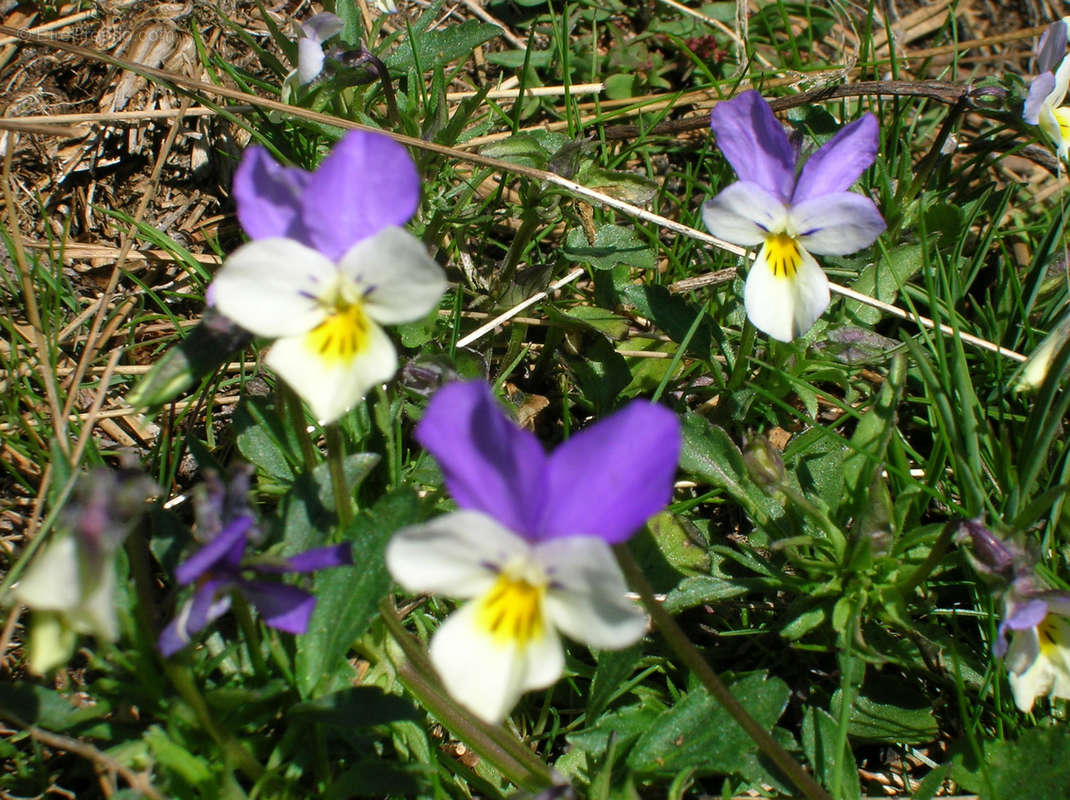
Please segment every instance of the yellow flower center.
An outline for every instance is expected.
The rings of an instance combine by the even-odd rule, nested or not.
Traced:
[[[306,343],[309,349],[323,360],[334,362],[346,362],[366,348],[369,340],[370,323],[359,301],[347,304],[338,304],[325,320],[307,334]]]
[[[511,570],[503,570],[489,592],[478,601],[477,624],[499,644],[525,645],[543,634],[543,617],[542,608],[546,585],[527,576],[518,576]]]
[[[774,277],[793,278],[802,264],[802,255],[795,238],[785,233],[776,233],[768,236],[765,241],[766,261],[773,273]]]
[[[1055,109],[1052,112],[1057,124],[1057,143],[1060,147],[1065,143],[1070,141],[1070,107],[1063,106]]]
[[[1051,662],[1063,663],[1067,647],[1070,647],[1070,627],[1064,619],[1056,615],[1049,613],[1037,627],[1037,633],[1041,654]]]

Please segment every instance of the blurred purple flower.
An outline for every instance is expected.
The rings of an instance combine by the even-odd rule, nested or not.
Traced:
[[[845,255],[869,246],[886,227],[881,214],[869,198],[846,191],[874,161],[878,146],[877,119],[871,113],[848,125],[808,158],[797,175],[798,153],[765,100],[755,91],[748,91],[731,100],[719,103],[711,113],[711,125],[723,154],[740,178],[704,204],[703,217],[710,232],[730,242],[747,247],[761,246],[747,276],[744,293],[747,316],[756,327],[776,339],[789,341],[806,333],[830,303],[828,280],[811,254]]]
[[[156,646],[165,657],[172,655],[190,642],[193,636],[230,609],[232,591],[237,592],[260,611],[266,624],[289,633],[300,634],[305,632],[316,601],[308,592],[281,582],[251,576],[262,576],[312,572],[323,568],[352,564],[349,543],[309,550],[288,558],[274,559],[269,557],[245,558],[248,541],[257,538],[257,530],[244,493],[247,486],[247,472],[239,471],[226,488],[217,478],[209,480],[206,491],[201,492],[197,502],[198,535],[208,543],[175,569],[175,578],[181,586],[197,583],[193,596],[161,633]]]
[[[1063,18],[1050,24],[1039,39],[1035,52],[1037,68],[1039,73],[1050,72],[1054,73],[1060,63],[1066,55],[1068,46],[1070,42],[1070,18]]]
[[[625,595],[626,585],[608,545],[625,540],[670,501],[680,444],[679,422],[669,410],[639,400],[575,435],[548,455],[534,436],[507,418],[484,383],[450,383],[433,396],[415,436],[440,462],[448,489],[462,510],[397,532],[387,548],[387,566],[407,590],[437,592],[472,600],[441,624],[430,643],[431,659],[450,692],[484,720],[501,721],[524,690],[546,687],[562,675],[564,660],[559,631],[595,647],[613,649],[629,646],[644,635],[647,617]]]

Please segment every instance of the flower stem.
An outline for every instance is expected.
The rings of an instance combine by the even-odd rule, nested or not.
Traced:
[[[670,647],[764,753],[808,800],[831,800],[830,796],[747,711],[732,694],[697,650],[673,618],[661,606],[654,597],[652,587],[625,543],[614,547],[618,561],[630,584],[639,595],[658,629]]]
[[[353,517],[353,500],[347,484],[344,467],[345,451],[344,441],[339,427],[335,424],[331,424],[326,427],[326,433],[329,467],[337,517],[341,528],[347,528]]]
[[[164,673],[178,692],[193,710],[201,726],[223,752],[227,762],[234,763],[242,774],[251,781],[258,781],[264,774],[265,770],[243,743],[231,736],[217,725],[207,703],[199,691],[190,669],[166,658],[158,657]],[[149,636],[151,641],[155,642],[157,634],[152,612],[155,607],[148,557],[148,545],[140,531],[135,531],[128,538],[125,545],[134,579],[137,598],[136,613],[143,629]]]
[[[380,601],[379,607],[381,616],[387,628],[404,653],[407,660],[396,665],[399,676],[413,695],[459,739],[472,748],[479,756],[492,764],[510,781],[523,790],[538,791],[553,785],[551,770],[518,739],[500,726],[486,724],[476,719],[452,699],[440,684],[422,647],[403,627],[391,600],[388,595]]]
[[[728,381],[726,391],[731,392],[740,388],[744,381],[751,354],[753,353],[756,336],[756,327],[746,318],[741,335],[736,357]]]
[[[293,390],[280,381],[279,386],[279,393],[283,400],[301,450],[306,470],[311,470],[319,461],[319,455],[308,433],[307,423],[301,399]]]
[[[261,651],[260,638],[248,602],[235,590],[232,594],[232,607],[243,634],[255,674],[262,680],[266,679],[268,675],[267,666]]]

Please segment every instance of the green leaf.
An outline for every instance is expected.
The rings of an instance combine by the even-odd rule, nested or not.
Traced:
[[[937,739],[939,729],[928,698],[913,691],[900,681],[889,681],[883,682],[875,681],[864,686],[864,693],[857,695],[849,713],[848,734],[854,739],[867,742],[910,744],[919,744]],[[838,689],[833,695],[830,705],[832,715],[838,717],[842,694]]]
[[[538,137],[530,134],[521,133],[512,135],[506,139],[488,144],[480,149],[480,154],[489,157],[508,161],[513,163],[545,170],[552,154],[542,143]]]
[[[400,720],[423,720],[423,715],[417,712],[412,703],[400,696],[387,694],[380,688],[373,686],[355,686],[292,705],[288,713],[291,717],[345,728],[364,728]]]
[[[658,183],[645,176],[630,172],[604,169],[593,165],[581,171],[580,182],[584,185],[620,200],[640,206],[644,206],[650,203],[656,195],[659,187]],[[607,96],[609,80],[607,80]]]
[[[316,605],[307,632],[299,641],[296,656],[296,679],[299,692],[304,699],[315,695],[330,683],[354,640],[366,630],[376,615],[378,600],[390,589],[391,579],[384,562],[384,551],[391,534],[401,527],[419,521],[423,513],[418,497],[411,489],[401,489],[382,497],[371,509],[359,514],[345,533],[345,538],[353,542],[354,566],[333,568],[319,572],[315,581]]]
[[[724,430],[711,424],[701,415],[689,413],[683,419],[683,444],[680,460],[680,469],[727,491],[729,495],[743,506],[747,513],[758,525],[766,526],[774,517],[782,516],[783,510],[746,476],[741,452]]]
[[[721,705],[702,688],[688,693],[657,718],[637,741],[627,760],[628,766],[639,773],[675,773],[683,769],[695,768],[708,772],[731,774],[738,770],[741,754],[756,750],[757,746]],[[771,729],[784,711],[791,692],[787,684],[777,678],[768,678],[763,674],[753,674],[731,684],[729,690],[763,728]]]
[[[886,303],[894,303],[900,288],[914,275],[920,271],[924,262],[922,245],[899,246],[889,253],[886,258],[881,258],[864,268],[859,276],[851,286],[853,290]],[[852,323],[866,327],[871,326],[880,320],[882,311],[854,300],[845,300],[844,305],[847,317]]]
[[[217,796],[217,778],[206,760],[191,753],[168,737],[167,733],[159,725],[152,725],[143,736],[149,747],[154,758],[161,766],[178,774],[185,782],[202,791],[209,797]]]
[[[972,752],[954,757],[951,777],[969,791],[979,792],[982,800],[1002,800],[1027,797],[1031,800],[1064,800],[1067,796],[1067,766],[1070,762],[1070,732],[1065,725],[1027,730],[1016,741],[983,741],[983,766],[974,762]]]
[[[584,262],[599,270],[610,270],[618,264],[624,264],[644,269],[652,269],[656,267],[656,260],[653,250],[638,238],[633,229],[608,224],[600,227],[596,232],[594,243],[589,243],[583,230],[578,227],[568,232],[563,250],[564,256],[571,260]]]
[[[570,359],[569,364],[581,392],[595,407],[597,413],[602,414],[611,410],[618,395],[631,381],[631,373],[624,357],[617,353],[613,346],[603,335],[595,333],[585,338],[581,358]]]
[[[241,402],[234,416],[234,424],[237,431],[237,446],[244,458],[264,473],[285,483],[291,483],[295,476],[295,468],[302,463],[299,448],[287,424],[279,415],[272,404],[264,398],[248,397]]]
[[[747,593],[751,589],[745,581],[712,576],[691,576],[683,579],[667,596],[663,604],[666,611],[674,615],[689,608],[710,603],[714,603]]]
[[[842,800],[859,800],[861,791],[856,763],[843,752],[838,753],[839,735],[839,726],[835,719],[822,709],[808,706],[804,714],[801,735],[803,749],[819,781],[826,786],[832,786],[838,769],[840,775]]]
[[[666,561],[677,571],[685,574],[689,572],[708,572],[711,564],[710,557],[707,551],[707,543],[693,524],[683,518],[678,518],[669,512],[661,512],[648,520],[648,527],[653,538]]]
[[[290,556],[302,550],[323,545],[325,534],[336,524],[335,502],[329,463],[323,462],[298,476],[292,488],[283,501],[285,516],[282,524],[283,556]],[[343,461],[343,473],[350,491],[363,481],[380,461],[379,455],[374,453],[354,453],[346,456]]]
[[[631,675],[642,654],[642,646],[637,645],[621,650],[603,650],[598,653],[598,663],[589,689],[587,705],[587,719],[598,719],[609,703],[620,693],[625,682]]]
[[[68,698],[54,691],[41,686],[19,682],[13,683],[0,683],[0,707],[16,716],[22,721],[28,724],[35,724],[50,731],[66,731],[85,722],[108,716],[112,709],[111,704],[102,699],[98,699],[91,705],[77,706]]]
[[[475,48],[500,34],[501,29],[497,26],[472,20],[468,20],[458,25],[450,25],[438,30],[421,32],[404,43],[385,60],[387,67],[395,73],[403,73],[418,64],[420,69],[427,71],[439,67],[444,67],[456,60],[469,57]],[[411,41],[416,41],[417,50],[414,57]]]

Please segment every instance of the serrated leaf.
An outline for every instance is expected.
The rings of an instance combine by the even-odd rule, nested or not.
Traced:
[[[667,612],[674,615],[689,608],[710,603],[714,603],[744,594],[750,589],[745,581],[712,576],[691,576],[685,578],[667,595],[663,605]]]
[[[627,760],[628,766],[639,773],[674,773],[691,767],[707,772],[733,774],[738,768],[740,754],[756,750],[757,746],[721,705],[702,688],[690,692],[657,718],[637,741]],[[732,683],[728,689],[763,728],[770,730],[784,711],[791,692],[787,684],[778,678],[755,674]]]
[[[456,60],[469,57],[475,48],[500,34],[501,29],[497,26],[472,20],[468,20],[458,25],[450,25],[438,30],[420,32],[412,37],[416,44],[417,50],[414,57],[411,41],[405,42],[384,61],[390,70],[403,73],[418,64],[420,69],[425,71],[440,67],[444,67]]]
[[[237,446],[243,457],[261,471],[282,482],[289,483],[295,479],[295,465],[302,463],[298,447],[287,427],[271,403],[263,398],[244,398],[234,415],[234,424],[237,431]]]
[[[586,263],[599,270],[609,270],[619,264],[634,266],[643,269],[652,269],[656,267],[656,260],[653,250],[638,237],[632,229],[609,224],[597,229],[594,242],[589,243],[583,230],[578,228],[571,230],[566,237],[563,253],[567,259]]]
[[[310,621],[307,633],[300,638],[296,655],[296,682],[301,696],[307,698],[315,695],[319,687],[328,685],[354,640],[364,632],[376,615],[378,600],[390,589],[391,579],[384,562],[384,550],[391,535],[400,527],[417,522],[423,514],[417,495],[409,489],[401,489],[383,497],[370,509],[361,513],[345,532],[345,538],[353,543],[354,567],[338,567],[320,572],[315,579],[316,606]]]

